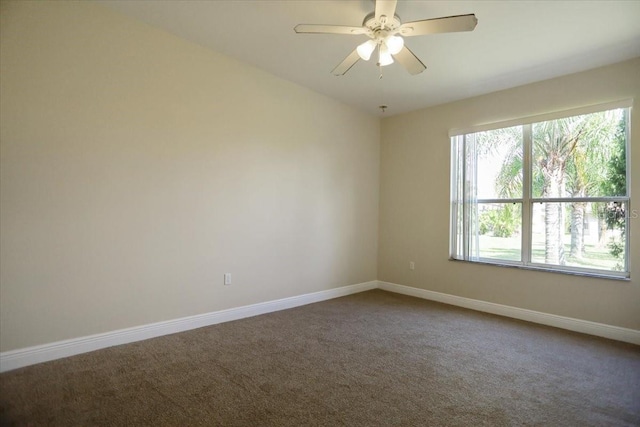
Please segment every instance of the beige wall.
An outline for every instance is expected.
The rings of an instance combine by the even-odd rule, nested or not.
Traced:
[[[381,182],[378,278],[384,281],[517,307],[640,330],[640,216],[631,219],[631,281],[625,282],[471,264],[462,262],[448,261],[449,233],[449,128],[461,128],[628,98],[638,98],[640,94],[640,58],[619,64],[418,111],[383,120],[381,142]],[[634,110],[631,123],[632,208],[640,205],[640,114]],[[414,272],[408,269],[409,260],[417,263]]]
[[[359,283],[376,279],[379,176],[379,120],[313,92],[88,2],[2,2],[1,57],[0,350],[4,351]],[[224,272],[232,273],[233,285],[223,286]]]

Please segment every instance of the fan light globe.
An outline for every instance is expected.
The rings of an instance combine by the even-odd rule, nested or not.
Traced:
[[[402,37],[392,35],[387,37],[384,41],[388,48],[389,53],[393,55],[397,54],[401,51],[404,46],[404,41]]]
[[[387,46],[384,43],[380,45],[379,54],[379,60],[378,65],[383,66],[389,65],[393,63],[394,61],[391,55]]]
[[[368,40],[368,41],[358,46],[356,50],[358,54],[363,60],[368,61],[370,58],[377,44],[374,40]]]

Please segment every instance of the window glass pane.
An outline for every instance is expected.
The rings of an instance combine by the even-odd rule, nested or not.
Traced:
[[[481,199],[514,198],[522,198],[522,155],[523,151],[522,126],[487,131],[474,134],[476,146],[477,160],[475,170],[477,187],[476,198]]]
[[[472,217],[473,221],[470,228],[471,240],[470,238],[472,258],[483,258],[513,261],[521,261],[521,241],[522,207],[521,203],[498,203],[494,204],[478,203],[473,211]]]
[[[537,203],[533,204],[532,221],[532,262],[543,264],[618,271],[623,271],[625,264],[625,213],[626,207],[624,203],[580,203]]]
[[[625,112],[624,108],[532,124],[533,155],[532,160],[532,192],[534,198],[626,196],[626,151]]]

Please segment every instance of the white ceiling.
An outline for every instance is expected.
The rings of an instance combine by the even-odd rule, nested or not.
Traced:
[[[435,1],[399,0],[396,12],[404,22],[447,16],[475,13],[479,23],[473,32],[441,34],[406,38],[406,45],[429,67],[421,74],[412,77],[397,63],[382,68],[383,78],[379,80],[379,71],[373,60],[358,62],[345,76],[335,77],[330,72],[367,36],[295,34],[293,28],[298,23],[360,26],[365,15],[374,9],[373,0],[248,0],[184,1],[161,0],[123,1],[103,0],[101,4],[214,50],[225,54],[372,114],[379,115],[378,105],[388,105],[387,116],[584,70],[640,56],[640,1],[529,1],[519,0],[487,1]]]

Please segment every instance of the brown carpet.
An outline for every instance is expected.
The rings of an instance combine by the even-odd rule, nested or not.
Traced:
[[[111,348],[8,372],[0,375],[0,412],[3,425],[106,426],[144,425],[163,426],[295,426],[306,425],[339,426],[511,426],[518,425],[581,426],[640,426],[640,347],[490,315],[376,290],[302,307]]]

